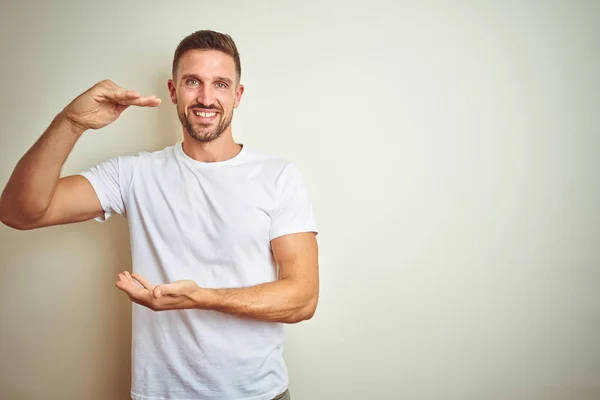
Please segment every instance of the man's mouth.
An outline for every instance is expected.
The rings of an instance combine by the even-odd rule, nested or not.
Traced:
[[[192,114],[196,116],[197,118],[201,120],[208,121],[215,119],[219,112],[213,111],[192,110]]]
[[[208,112],[194,111],[194,114],[201,117],[208,118],[212,117],[216,115],[216,112]]]

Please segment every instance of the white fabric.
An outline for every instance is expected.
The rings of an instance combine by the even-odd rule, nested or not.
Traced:
[[[239,288],[277,280],[277,268],[271,253],[270,240],[285,234],[310,231],[316,232],[312,206],[301,174],[296,166],[292,163],[242,147],[238,155],[227,161],[211,163],[198,162],[185,154],[181,142],[159,151],[119,157],[104,162],[81,173],[91,182],[105,211],[98,221],[104,221],[115,214],[126,215],[130,228],[133,270],[156,284],[188,278],[207,288]],[[172,310],[158,312],[133,304],[132,379],[132,396],[134,400],[153,399],[207,399],[264,400],[271,399],[285,390],[288,384],[287,370],[283,358],[284,338],[282,324],[248,319],[207,310]]]

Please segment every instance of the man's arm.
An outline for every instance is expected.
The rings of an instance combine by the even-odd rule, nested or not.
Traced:
[[[153,97],[142,98],[139,93],[125,90],[110,81],[104,81],[95,85],[76,98],[56,116],[48,128],[17,164],[0,198],[0,222],[17,229],[31,229],[51,225],[83,221],[99,216],[103,211],[99,201],[90,183],[83,176],[72,176],[60,178],[61,169],[77,141],[87,129],[99,129],[111,123],[118,118],[123,111],[131,105],[144,106],[157,106],[161,101]]]
[[[199,308],[212,310],[269,321],[295,323],[312,318],[316,310],[319,292],[318,259],[318,246],[314,233],[301,233],[281,236],[272,241],[272,248],[275,259],[280,268],[280,279],[276,281],[246,288],[234,289],[203,289],[197,293],[196,300]]]
[[[53,198],[58,194],[58,199],[69,200],[69,196],[63,195],[74,191],[82,202],[75,202],[75,204],[84,204],[81,211],[81,217],[92,216],[102,211],[92,189],[90,197],[85,185],[78,179],[59,179],[62,166],[84,129],[74,124],[62,113],[58,114],[44,133],[18,162],[0,198],[0,220],[5,224],[14,228],[23,229],[28,229],[44,218],[45,213],[50,210]],[[54,203],[51,214],[61,214]]]
[[[280,278],[276,281],[238,289],[208,289],[199,287],[196,282],[185,280],[154,286],[143,277],[125,272],[119,274],[116,286],[128,294],[132,301],[156,311],[179,309],[201,309],[218,311],[249,318],[275,322],[294,323],[309,319],[315,314],[319,295],[319,280],[318,249],[316,234],[307,232],[281,236],[272,240],[271,245],[274,257],[280,269]]]

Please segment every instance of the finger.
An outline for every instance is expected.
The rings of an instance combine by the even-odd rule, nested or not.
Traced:
[[[115,282],[115,286],[125,293],[129,296],[131,297],[131,296],[133,292],[131,284],[131,281],[128,281],[123,274],[120,274],[119,278],[120,279]]]
[[[115,103],[126,106],[134,105],[137,106],[157,106],[161,103],[161,99],[160,99],[155,96],[148,96],[142,97],[139,92],[117,88],[114,88],[103,95],[106,100]]]
[[[147,280],[141,276],[135,273],[130,276],[137,281],[145,288],[150,291],[154,289],[154,285],[153,285]]]
[[[136,99],[124,100],[119,102],[121,105],[145,107],[155,107],[161,104],[161,99],[156,97],[157,96],[151,96],[147,97],[143,97]]]
[[[127,283],[127,278],[123,272],[122,272],[118,274],[118,281],[123,283]]]
[[[108,102],[119,103],[133,100],[138,99],[142,97],[140,93],[136,91],[127,90],[119,87],[115,87],[111,88],[108,88],[99,93],[101,99],[103,99]]]
[[[121,290],[124,290],[125,286],[123,281],[119,276],[118,279],[115,283],[115,286]]]
[[[142,97],[140,93],[136,91],[122,89],[118,88],[120,89],[115,89],[111,92],[113,96],[113,100],[117,102],[124,101],[141,98]]]

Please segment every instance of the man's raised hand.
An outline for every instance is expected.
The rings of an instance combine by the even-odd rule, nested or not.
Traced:
[[[105,80],[96,84],[73,100],[70,104],[65,107],[62,112],[68,121],[83,131],[90,129],[99,129],[104,127],[115,121],[121,114],[126,109],[131,106],[148,107],[155,107],[162,103],[160,99],[154,96],[143,97],[140,93],[122,88],[110,80]]]

